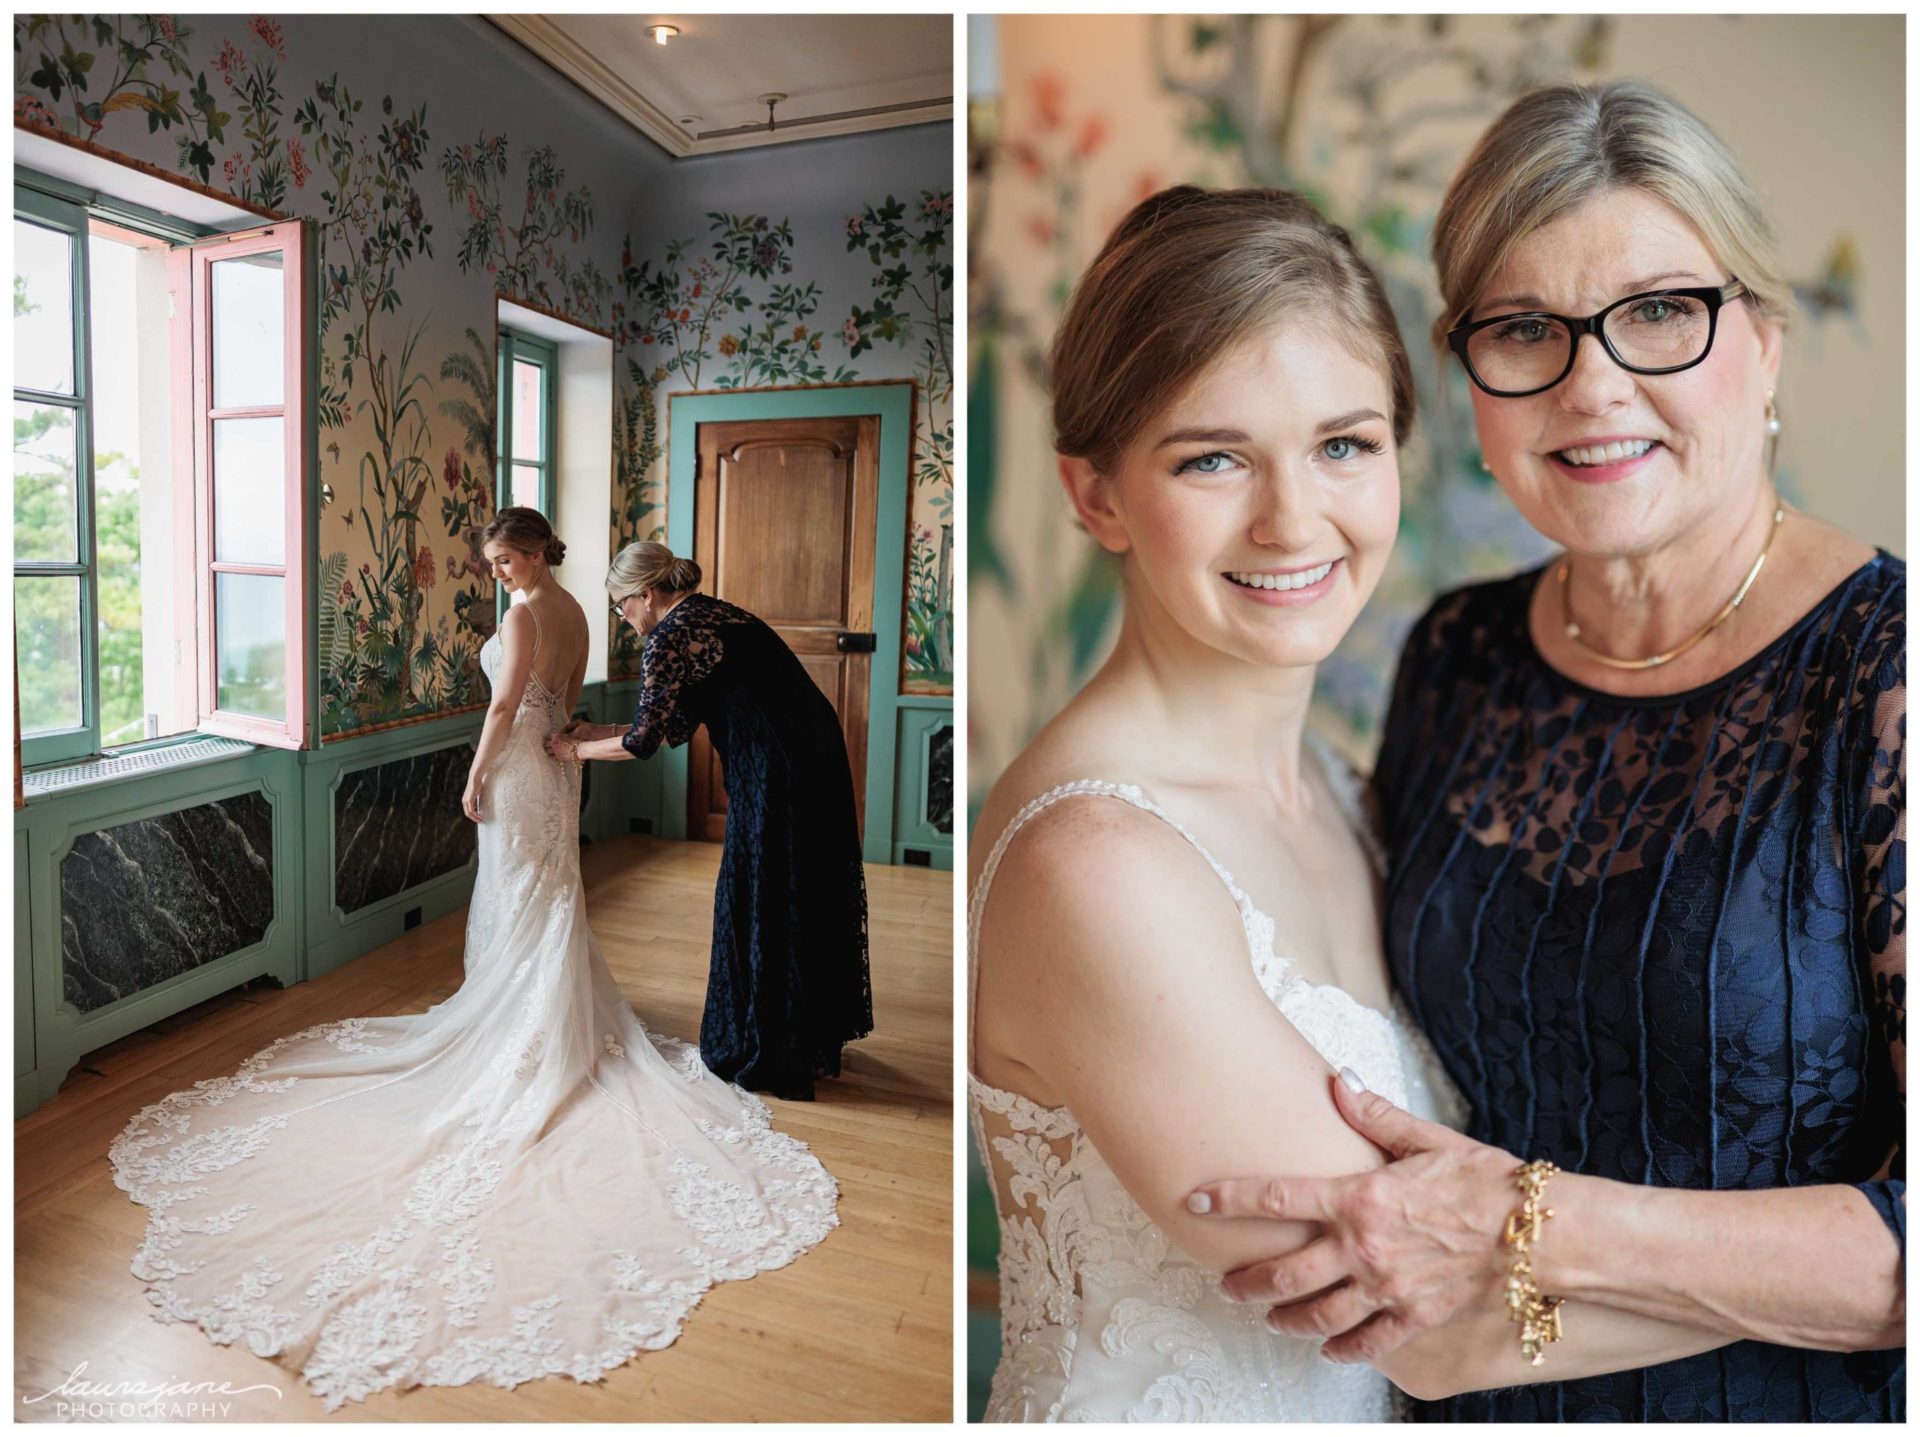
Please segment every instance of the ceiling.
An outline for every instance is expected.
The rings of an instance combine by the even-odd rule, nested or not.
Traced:
[[[950,119],[953,111],[953,21],[951,15],[752,15],[591,13],[566,15],[502,14],[487,19],[676,157],[753,147]],[[675,25],[681,33],[662,47],[643,33],[655,24]],[[774,108],[775,130],[767,132],[768,108],[760,96],[772,92],[789,96]]]

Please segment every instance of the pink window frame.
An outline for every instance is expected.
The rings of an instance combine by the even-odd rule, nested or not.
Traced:
[[[274,747],[297,749],[312,746],[308,703],[309,539],[306,498],[314,469],[312,413],[306,384],[310,343],[304,221],[288,221],[191,245],[191,354],[186,365],[192,376],[193,543],[191,553],[193,606],[176,605],[176,625],[187,621],[197,632],[176,633],[184,648],[198,654],[199,729]],[[284,253],[285,379],[282,405],[219,410],[212,406],[211,266],[221,260],[275,251]],[[285,442],[284,563],[278,566],[224,562],[214,560],[213,424],[217,419],[282,416]],[[256,574],[283,578],[287,709],[279,720],[218,709],[217,573]]]

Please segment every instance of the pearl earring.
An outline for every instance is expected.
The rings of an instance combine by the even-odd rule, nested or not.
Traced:
[[[1776,437],[1781,433],[1782,424],[1774,403],[1774,391],[1769,390],[1767,394],[1765,417],[1765,431],[1769,437]]]

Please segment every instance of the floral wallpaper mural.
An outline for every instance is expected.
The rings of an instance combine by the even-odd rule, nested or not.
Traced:
[[[797,262],[815,259],[820,236],[797,236],[790,218],[708,212],[705,239],[672,239],[658,258],[635,261],[631,237],[623,250],[615,315],[622,381],[618,492],[612,514],[616,547],[636,539],[665,537],[661,433],[665,389],[731,389],[803,384],[836,384],[898,375],[903,360],[919,383],[920,405],[913,442],[903,686],[908,692],[951,693],[953,662],[952,190],[923,189],[910,204],[889,194],[845,218],[845,251],[865,254],[872,268],[869,291],[838,324],[819,316],[828,301],[820,281],[792,279]],[[638,673],[639,644],[630,628],[617,631],[609,671],[616,676]]]
[[[1320,726],[1360,758],[1369,753],[1402,636],[1437,591],[1530,564],[1546,551],[1479,465],[1463,375],[1436,362],[1425,340],[1438,300],[1427,259],[1431,222],[1447,183],[1482,128],[1518,93],[1542,83],[1637,73],[1646,55],[1716,53],[1729,84],[1687,72],[1645,71],[1724,129],[1766,193],[1783,200],[1809,167],[1782,154],[1768,101],[1730,77],[1759,68],[1795,75],[1796,22],[1749,17],[1333,16],[1007,16],[996,21],[999,92],[976,116],[971,200],[969,406],[970,797],[976,805],[1011,758],[1099,664],[1117,622],[1117,568],[1076,530],[1054,480],[1045,391],[1045,351],[1074,281],[1117,221],[1137,200],[1171,183],[1278,185],[1303,191],[1352,232],[1383,275],[1414,361],[1420,420],[1402,457],[1403,523],[1392,566],[1361,622],[1320,673]],[[1864,351],[1898,342],[1893,330],[1872,336],[1858,306],[1861,233],[1875,232],[1887,305],[1900,250],[1890,211],[1861,182],[1816,209],[1776,203],[1786,258],[1802,302],[1801,364],[1791,352],[1782,394],[1795,396],[1800,447],[1781,451],[1781,487],[1794,497],[1816,423],[1844,444],[1845,389],[1879,367]],[[1832,117],[1809,152],[1847,146],[1860,121]],[[1846,523],[1826,486],[1815,509]],[[1899,472],[1891,453],[1870,472]],[[1097,88],[1072,79],[1098,72]]]
[[[913,498],[906,593],[907,627],[903,645],[909,690],[936,691],[950,687],[954,663],[952,563],[954,547],[953,482],[952,338],[954,274],[950,235],[953,206],[951,191],[922,191],[911,207],[889,195],[880,206],[870,205],[847,220],[847,250],[864,251],[874,268],[872,304],[856,305],[841,329],[853,358],[878,345],[892,345],[911,356],[923,404],[913,441]]]
[[[611,287],[592,257],[570,253],[585,241],[594,224],[594,202],[585,185],[563,192],[566,175],[551,146],[531,149],[526,162],[523,206],[516,225],[508,222],[500,191],[510,168],[508,141],[502,136],[481,134],[473,143],[447,147],[441,156],[440,169],[450,202],[464,211],[459,233],[458,263],[463,271],[483,268],[498,290],[590,324],[598,324],[605,312]]]
[[[652,534],[664,523],[663,387],[818,383],[910,373],[890,352],[951,331],[951,260],[942,222],[887,238],[886,264],[947,265],[942,300],[910,317],[877,270],[872,295],[820,273],[843,256],[840,218],[801,231],[758,214],[675,217],[676,168],[661,152],[475,18],[19,15],[15,17],[15,125],[48,130],[229,194],[255,208],[312,219],[319,253],[320,645],[316,661],[325,738],[472,708],[487,699],[477,653],[495,626],[496,596],[478,545],[494,496],[496,293],[618,336],[612,539]],[[916,588],[912,619],[926,635],[908,662],[921,681],[950,679],[951,599],[940,574],[951,437],[949,364],[937,390],[923,374],[924,435],[916,437],[915,562],[934,577]],[[613,238],[641,226],[694,236],[638,264]],[[856,168],[814,182],[846,185],[845,213],[864,207]],[[521,95],[510,131],[496,124],[501,93]],[[611,675],[632,674],[636,653],[615,649]],[[913,249],[930,238],[944,261]]]
[[[172,16],[15,15],[16,123],[39,125],[89,139],[97,137],[113,114],[130,112],[146,121],[149,133],[164,131],[176,140],[175,167],[207,184],[232,114],[220,110],[203,69],[195,71],[186,51],[195,31]]]

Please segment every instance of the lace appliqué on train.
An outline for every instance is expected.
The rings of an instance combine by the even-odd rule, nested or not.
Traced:
[[[145,1106],[110,1145],[114,1182],[148,1210],[146,1234],[131,1263],[159,1320],[196,1323],[216,1344],[240,1343],[297,1371],[329,1411],[389,1389],[486,1381],[505,1388],[550,1375],[591,1383],[641,1351],[667,1346],[710,1286],[789,1264],[836,1226],[837,1185],[802,1142],[775,1129],[763,1101],[706,1071],[693,1045],[645,1029],[620,993],[587,927],[576,842],[580,770],[546,755],[543,741],[566,721],[563,704],[530,675],[505,749],[488,780],[462,987],[423,1014],[330,1021],[275,1040],[226,1075]],[[499,671],[498,637],[482,650],[489,679]]]

